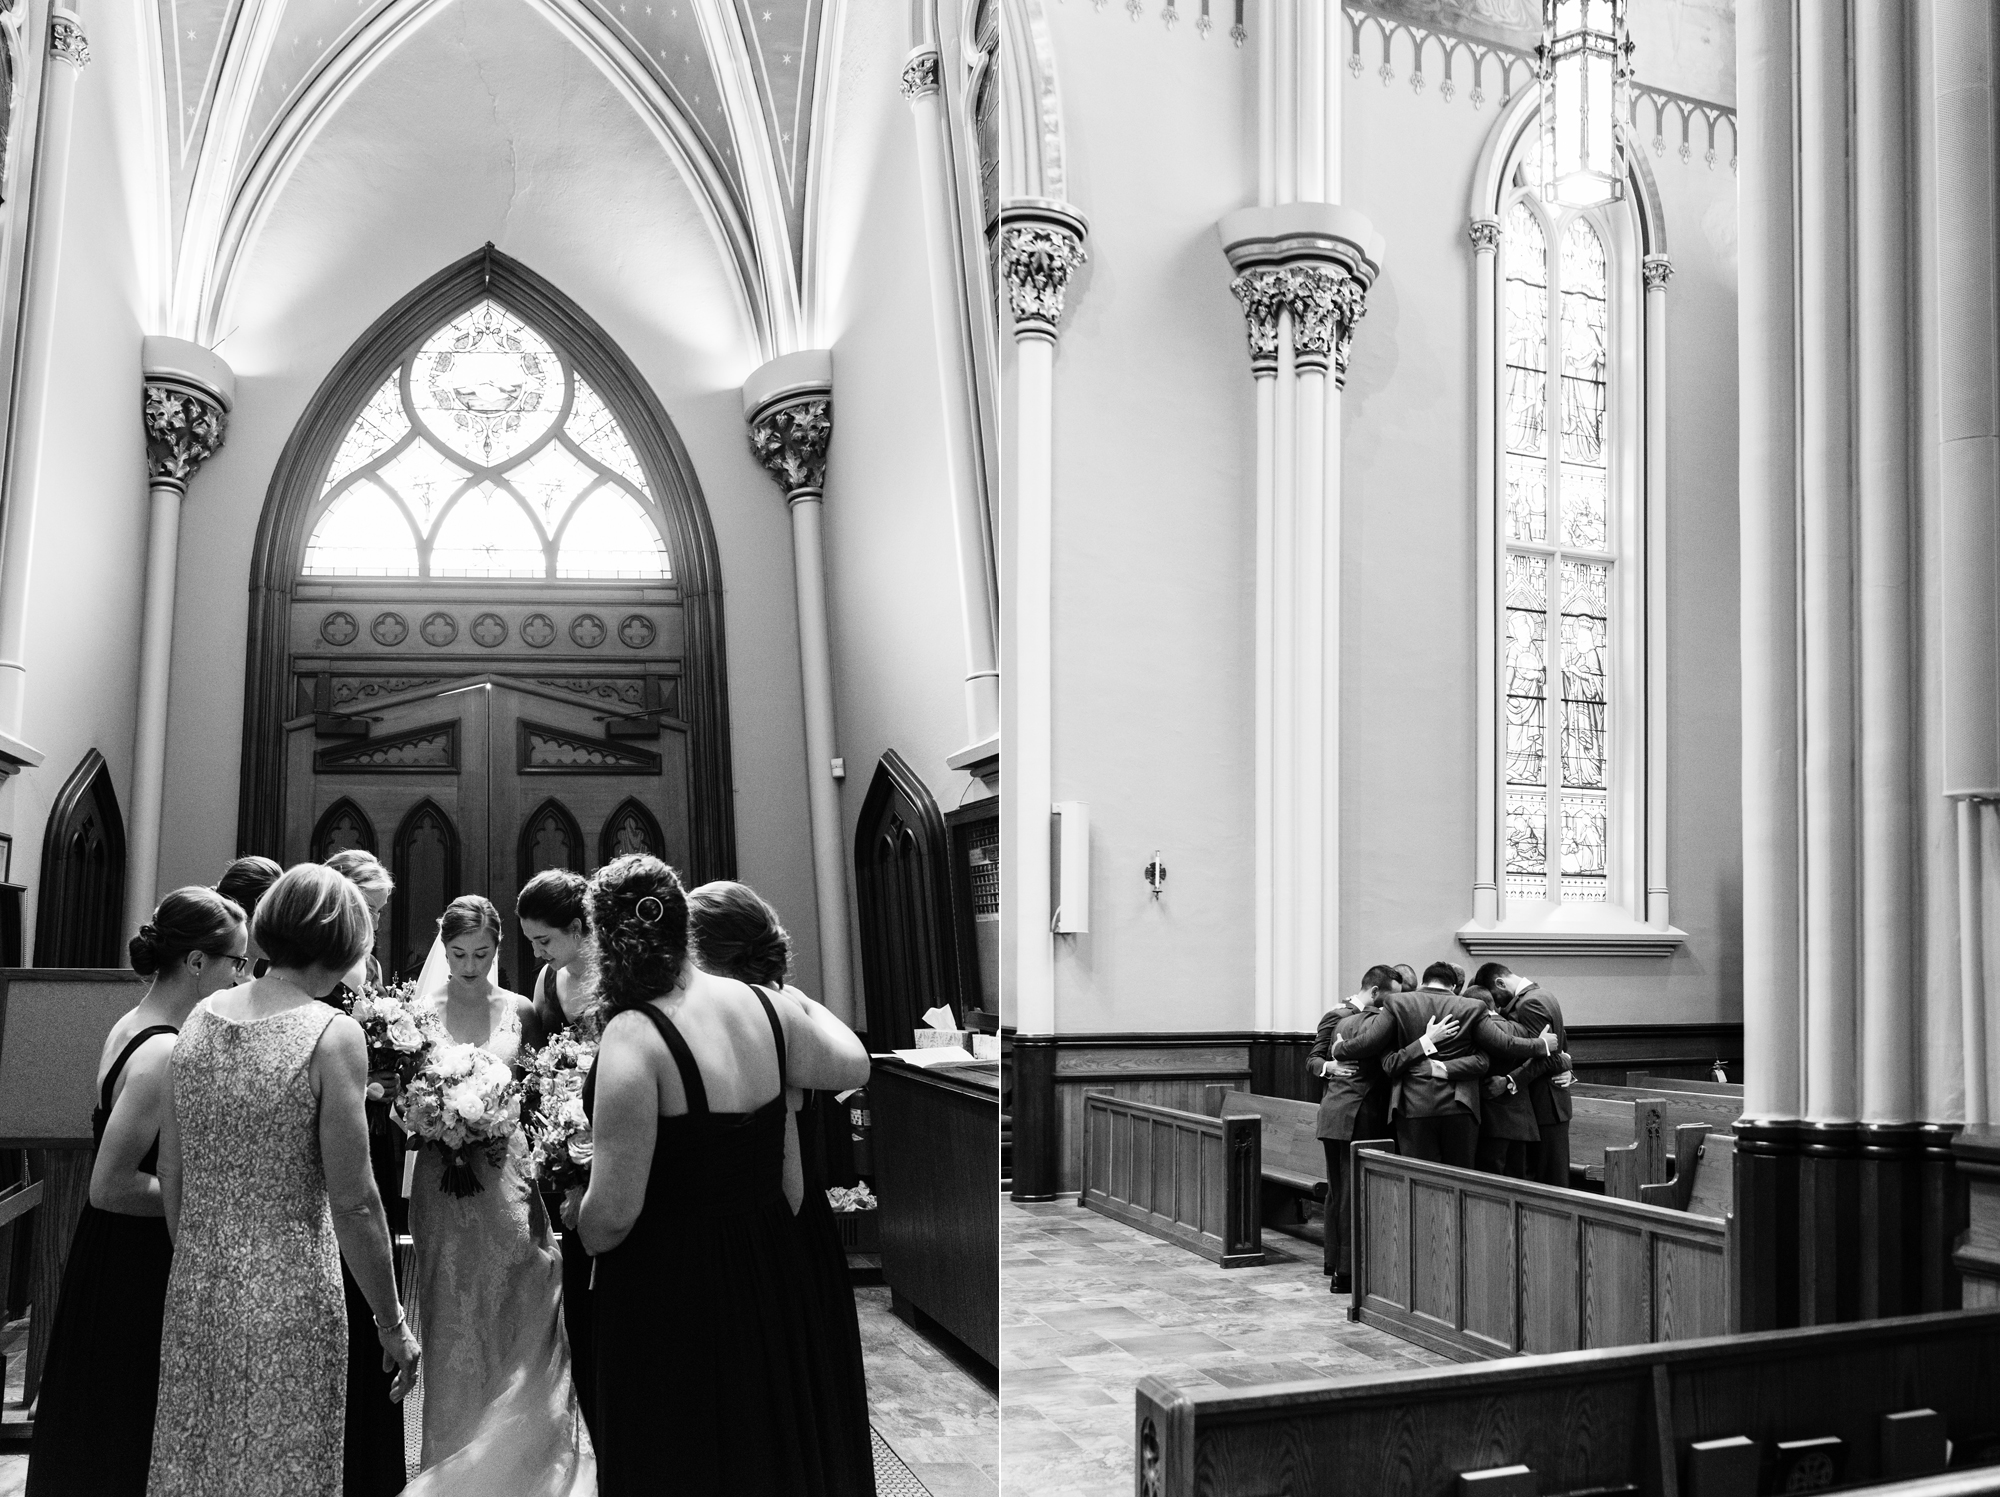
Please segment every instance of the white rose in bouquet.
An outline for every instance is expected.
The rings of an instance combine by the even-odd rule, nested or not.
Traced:
[[[475,1125],[484,1120],[486,1115],[486,1103],[475,1083],[467,1082],[452,1089],[447,1095],[447,1105],[463,1123]]]
[[[423,1035],[415,1020],[407,1014],[403,1014],[388,1026],[387,1033],[390,1040],[398,1050],[416,1050],[423,1042]]]

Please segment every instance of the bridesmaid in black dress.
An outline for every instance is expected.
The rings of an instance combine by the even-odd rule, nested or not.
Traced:
[[[586,879],[567,869],[548,869],[536,875],[520,891],[515,908],[520,929],[544,964],[532,989],[533,1023],[524,1026],[523,1045],[535,1049],[568,1030],[585,1040],[595,1040],[599,1026],[595,990],[595,952],[589,936]],[[562,1222],[559,1242],[562,1261],[563,1317],[571,1354],[572,1378],[586,1425],[596,1443],[595,1360],[589,1291],[592,1261],[575,1228],[573,1204],[566,1218],[561,1197],[544,1197],[551,1221]]]
[[[25,1491],[35,1497],[141,1497],[147,1485],[160,1366],[160,1341],[172,1251],[156,1172],[159,1134],[174,1038],[198,1001],[233,984],[247,957],[246,919],[238,904],[197,885],[169,893],[129,945],[132,970],[155,979],[143,1000],[115,1024],[102,1049],[99,1100],[91,1121],[97,1147],[88,1196],[69,1249],[43,1376]]]
[[[343,1497],[389,1497],[403,1490],[407,1477],[403,1408],[389,1396],[395,1374],[385,1369],[373,1311],[343,1258],[342,1275],[349,1322],[349,1360],[343,1478]],[[408,1205],[402,1193],[403,1132],[389,1119],[389,1099],[367,1101],[371,1169],[386,1212],[392,1243],[408,1232]],[[334,854],[325,863],[358,888],[377,928],[395,886],[390,873],[369,853],[357,849]],[[348,993],[383,980],[382,966],[372,950],[325,1001],[344,1008]]]
[[[584,1097],[594,1123],[594,1169],[580,1211],[580,1235],[598,1259],[594,1291],[601,1497],[653,1497],[669,1478],[679,1491],[818,1497],[831,1491],[812,1318],[805,1245],[782,1188],[787,1087],[842,1089],[865,1083],[871,1063],[857,1039],[822,1009],[701,972],[688,959],[686,896],[671,869],[650,855],[629,855],[606,866],[592,879],[589,906],[598,946],[599,995],[612,1011]]]
[[[786,1128],[786,1192],[805,1245],[809,1312],[820,1387],[815,1406],[829,1491],[841,1497],[875,1497],[876,1488],[862,1345],[846,1254],[828,1197],[823,1157],[819,1147],[801,1148],[800,1118],[817,1115],[806,1110],[812,1103],[832,1101],[825,1093],[803,1094],[791,1087]],[[798,1003],[811,1004],[804,994],[784,986],[790,973],[791,942],[774,909],[746,884],[719,880],[699,887],[688,894],[690,937],[695,959],[704,971],[763,988],[781,989]]]

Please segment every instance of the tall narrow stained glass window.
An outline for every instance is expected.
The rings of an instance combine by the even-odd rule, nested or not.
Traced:
[[[1605,243],[1590,217],[1571,213],[1549,223],[1526,196],[1515,201],[1506,220],[1503,401],[1505,458],[1502,660],[1505,891],[1509,902],[1601,903],[1607,899],[1612,836],[1612,633],[1616,556],[1607,453],[1609,295]]]
[[[391,373],[355,418],[328,470],[303,569],[306,576],[667,579],[672,575],[660,513],[631,441],[605,401],[543,335],[507,308],[489,298],[451,318]]]

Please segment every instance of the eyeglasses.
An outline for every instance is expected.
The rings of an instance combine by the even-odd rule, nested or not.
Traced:
[[[220,961],[226,960],[233,964],[232,976],[240,976],[245,969],[250,965],[252,959],[246,955],[242,956],[225,953],[214,955],[214,959]]]

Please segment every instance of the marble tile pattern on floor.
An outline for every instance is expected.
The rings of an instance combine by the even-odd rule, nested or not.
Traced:
[[[1348,1297],[1329,1294],[1317,1244],[1266,1230],[1266,1265],[1226,1271],[1203,1257],[1079,1207],[1072,1196],[1055,1202],[1002,1205],[1002,1487],[1009,1497],[1125,1497],[1133,1490],[1132,1453],[1135,1385],[1149,1373],[1183,1385],[1224,1386],[1392,1372],[1443,1364],[1441,1359],[1397,1338],[1347,1319]]]

